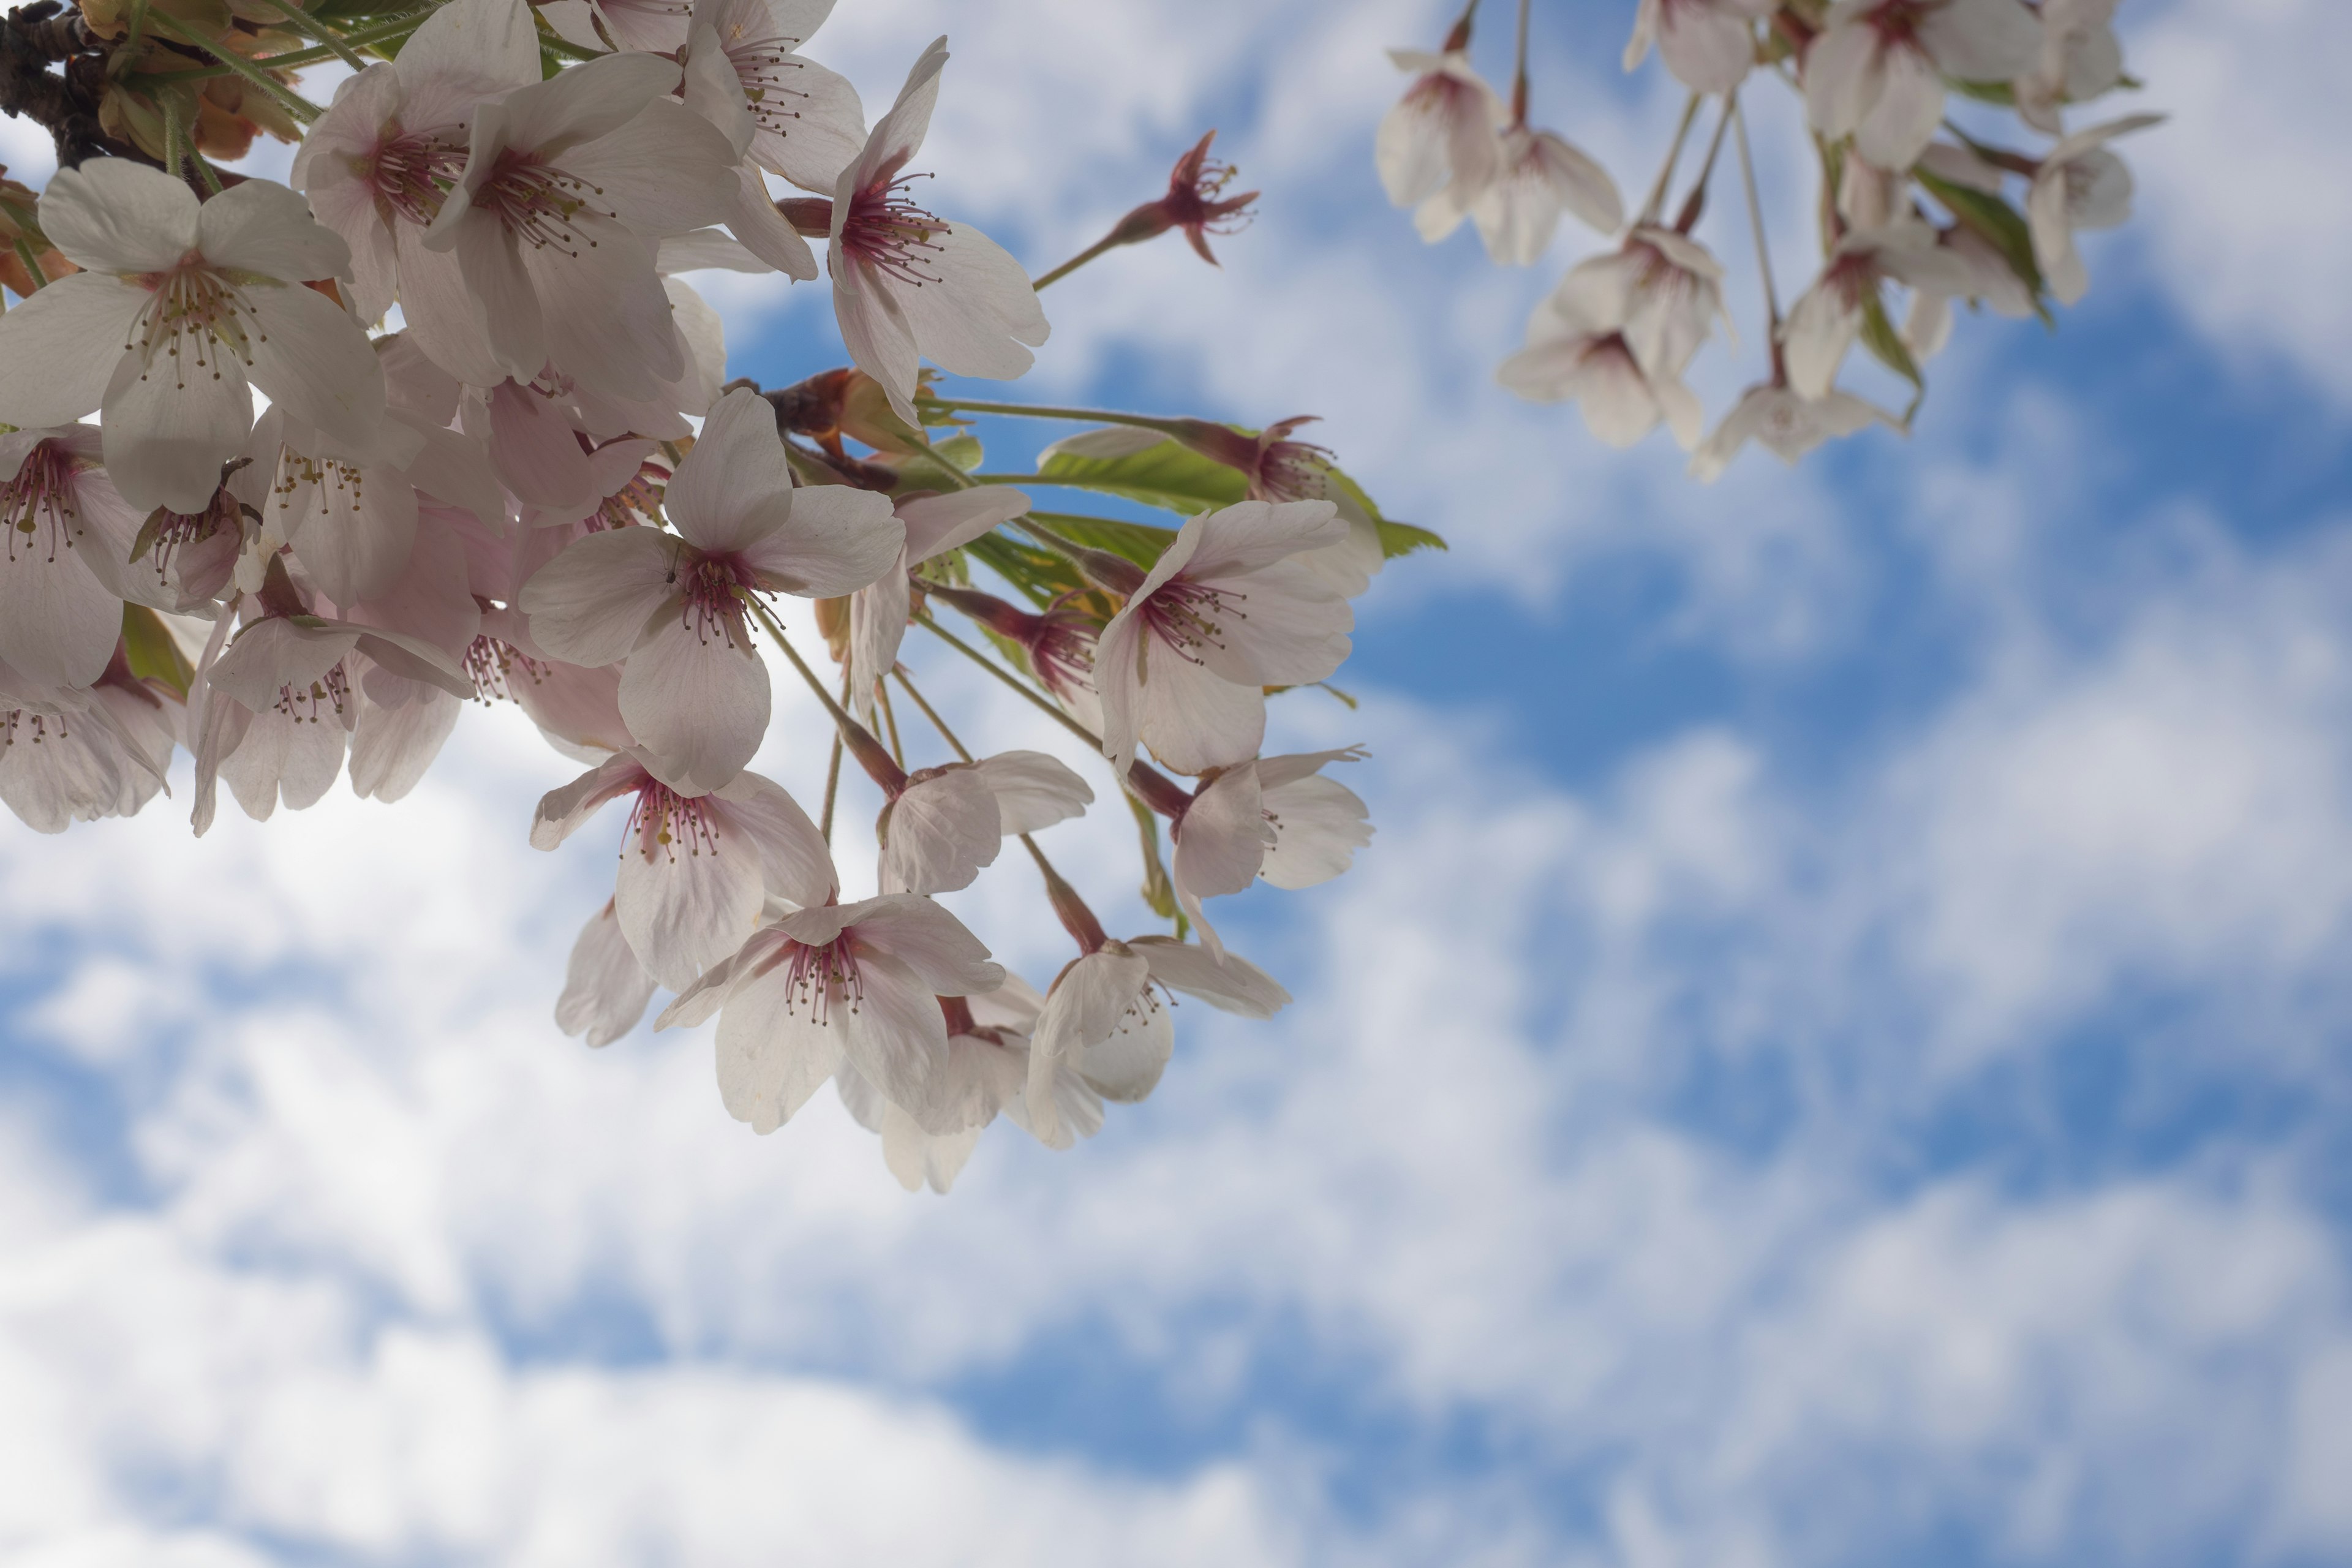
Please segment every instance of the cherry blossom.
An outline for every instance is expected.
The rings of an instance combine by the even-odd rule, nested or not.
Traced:
[[[1818,398],[1805,398],[1782,381],[1749,387],[1691,459],[1692,475],[1709,484],[1718,479],[1740,448],[1751,439],[1790,464],[1826,440],[1853,434],[1875,421],[1897,427],[1899,421],[1865,401],[1833,388]]]
[[[1743,81],[1755,58],[1754,23],[1777,10],[1779,0],[1639,0],[1633,33],[1623,55],[1623,69],[1636,69],[1654,42],[1671,74],[1694,91],[1709,94],[1727,93]]]
[[[0,419],[21,427],[59,426],[101,407],[107,477],[131,507],[203,513],[219,481],[221,465],[237,453],[254,423],[250,388],[293,407],[355,454],[372,451],[385,408],[383,376],[364,331],[327,296],[301,285],[346,274],[351,252],[287,187],[249,180],[200,205],[186,184],[128,160],[102,159],[54,175],[38,204],[43,230],[83,270],[53,281],[0,318],[0,363],[46,366],[46,374],[0,376]]]
[[[1212,953],[1222,956],[1223,943],[1202,912],[1202,899],[1242,891],[1261,877],[1277,888],[1302,889],[1331,879],[1350,867],[1355,850],[1371,841],[1368,810],[1360,798],[1338,781],[1321,776],[1320,770],[1333,763],[1363,760],[1360,748],[1261,758],[1216,771],[1205,778],[1188,800],[1171,802],[1174,848],[1170,872],[1177,899]]]
[[[934,894],[961,889],[996,858],[1003,838],[1031,833],[1080,815],[1095,797],[1091,786],[1059,761],[1042,752],[1014,750],[970,763],[917,771],[886,805],[879,829],[882,849],[878,880],[882,891]]]
[[[94,687],[58,701],[34,701],[30,707],[14,689],[22,683],[0,668],[0,798],[28,826],[44,834],[62,833],[73,822],[133,815],[164,785],[164,773],[179,739],[173,706],[130,675],[118,653]]]
[[[797,53],[830,14],[833,0],[698,0],[693,12],[694,24],[709,27],[740,86],[753,125],[748,153],[761,167],[808,191],[832,193],[841,172],[858,155],[865,141],[864,115],[856,90],[845,79]]]
[[[1164,765],[1191,773],[1255,756],[1265,731],[1265,686],[1304,684],[1327,679],[1348,656],[1353,616],[1345,598],[1293,557],[1343,541],[1346,530],[1329,501],[1244,502],[1189,520],[1150,570],[1132,584],[1124,606],[1104,629],[1097,648],[1096,679],[1103,710],[1105,753],[1123,773],[1141,741]]]
[[[656,1022],[656,1028],[700,1022],[718,1011],[718,1076],[729,1112],[764,1134],[781,1126],[845,1063],[928,1130],[961,1131],[965,1100],[950,1079],[949,1036],[937,999],[994,991],[1005,978],[984,947],[951,913],[919,895],[889,894],[849,904],[803,909],[761,927],[731,957],[686,989]]]
[[[2042,0],[2042,35],[2039,58],[2011,84],[2019,115],[2027,124],[2055,136],[2063,133],[2062,105],[2088,101],[2119,85],[2124,74],[2122,49],[2112,25],[2118,0]]]
[[[1569,289],[1575,274],[1539,305],[1528,323],[1527,346],[1503,363],[1496,374],[1501,385],[1532,401],[1577,403],[1591,433],[1612,447],[1628,447],[1664,421],[1685,450],[1696,445],[1704,417],[1700,403],[1674,373],[1647,371],[1634,351],[1623,316],[1595,291]]]
[[[1622,198],[1607,172],[1590,156],[1551,132],[1532,130],[1522,124],[1505,129],[1499,138],[1495,175],[1465,201],[1460,185],[1450,185],[1418,207],[1414,222],[1423,239],[1434,243],[1449,235],[1466,215],[1475,221],[1489,258],[1501,265],[1530,266],[1548,250],[1564,212],[1601,234],[1613,234],[1623,223]]]
[[[1496,176],[1499,160],[1496,132],[1507,121],[1504,106],[1493,89],[1475,71],[1461,47],[1434,55],[1403,48],[1388,51],[1397,68],[1415,74],[1415,80],[1382,120],[1378,132],[1375,155],[1378,171],[1392,205],[1414,208],[1446,191],[1463,209]]]
[[[101,435],[97,426],[68,425],[0,434],[0,661],[39,688],[89,687],[105,671],[120,637],[127,566],[138,521],[98,465]]]
[[[1820,398],[1828,395],[1846,354],[1860,333],[1866,307],[1878,300],[1885,282],[1891,280],[1948,297],[1966,294],[1975,275],[1969,264],[1939,245],[1937,230],[1917,219],[1906,218],[1880,228],[1853,231],[1840,241],[1815,283],[1792,307],[1781,336],[1789,384],[1803,396]]]
[[[835,1083],[845,1108],[860,1124],[879,1135],[886,1165],[907,1190],[948,1193],[985,1129],[1003,1110],[1024,1120],[1029,1036],[1044,1001],[1020,976],[1007,973],[998,988],[968,997],[944,996],[938,999],[947,1030],[947,1057],[934,1097],[933,1122],[950,1131],[934,1131],[887,1097],[846,1060],[835,1069]],[[1095,1100],[1090,1131],[1100,1126],[1100,1102],[1074,1070],[1068,1075],[1079,1094]],[[1083,1109],[1065,1120],[1083,1121]]]
[[[1907,169],[1923,153],[1943,116],[1946,77],[1967,81],[2006,82],[2027,69],[2041,49],[2041,23],[2019,0],[1839,0],[1803,58],[1803,78],[1810,118],[1815,129],[1832,138],[1853,135],[1856,152],[1882,169]]]
[[[818,597],[845,595],[877,580],[898,555],[906,534],[885,497],[838,486],[795,489],[769,404],[740,389],[713,408],[699,440],[667,483],[665,505],[677,535],[646,528],[623,528],[586,534],[531,577],[520,599],[536,642],[558,659],[588,667],[626,661],[620,687],[620,710],[630,729],[670,784],[701,793],[722,786],[748,763],[766,729],[770,704],[769,677],[753,647],[746,614],[754,596],[780,592]]]
[[[2117,137],[2159,123],[2161,115],[2131,115],[2064,137],[2045,155],[2028,195],[2027,213],[2035,257],[2054,298],[2063,304],[2074,304],[2088,291],[2088,276],[2073,237],[2079,230],[2114,227],[2128,218],[2133,187],[2129,169],[2105,143]]]
[[[945,222],[915,202],[906,166],[927,133],[948,53],[942,37],[917,61],[891,110],[877,121],[856,160],[842,172],[831,201],[827,259],[839,326],[853,360],[883,387],[899,418],[912,422],[918,363],[925,357],[952,374],[996,379],[1018,377],[1034,362],[1031,349],[1045,342],[1050,329],[1024,269],[995,243],[969,224]]]
[[[555,1008],[555,1021],[567,1035],[583,1036],[589,1047],[601,1048],[630,1031],[642,1016],[656,986],[655,977],[641,965],[621,928],[614,900],[607,900],[583,928],[568,961],[565,984]]]

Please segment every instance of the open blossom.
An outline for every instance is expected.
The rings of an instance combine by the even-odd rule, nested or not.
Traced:
[[[1743,446],[1752,440],[1790,464],[1828,439],[1852,435],[1875,420],[1895,427],[1899,422],[1869,403],[1833,388],[1819,398],[1807,399],[1780,381],[1748,387],[1736,405],[1693,456],[1689,469],[1694,476],[1709,484],[1718,478]]]
[[[904,529],[904,546],[894,562],[877,579],[853,594],[850,605],[849,669],[852,707],[862,718],[871,714],[877,685],[894,667],[912,610],[910,569],[963,545],[1029,510],[1031,500],[1019,490],[999,486],[979,486],[940,494],[917,495],[897,502],[893,513]]]
[[[1287,992],[1263,971],[1230,952],[1220,956],[1167,937],[1149,936],[1125,941],[1108,940],[1065,969],[1052,986],[1033,1034],[1024,1096],[1027,1124],[1039,1141],[1059,1146],[1066,1098],[1060,1079],[1073,1067],[1100,1099],[1129,1103],[1141,1100],[1155,1088],[1173,1050],[1172,1021],[1160,992],[1180,991],[1244,1017],[1268,1018],[1292,999]]]
[[[1003,838],[1034,832],[1080,815],[1094,799],[1092,788],[1059,760],[1034,751],[1010,751],[971,763],[919,770],[894,796],[882,813],[879,886],[884,892],[942,893],[965,888],[996,858]]]
[[[1969,264],[1940,246],[1936,229],[1912,217],[1879,228],[1853,231],[1840,241],[1815,283],[1792,307],[1781,335],[1789,384],[1803,396],[1818,398],[1828,395],[1846,354],[1861,332],[1865,308],[1879,298],[1883,285],[1889,279],[1948,297],[1966,293],[1974,275]]]
[[[845,79],[796,53],[830,13],[833,0],[696,0],[693,24],[709,27],[739,81],[753,126],[747,153],[758,164],[805,190],[831,193],[841,173],[859,153],[865,139],[863,110],[854,88]]]
[[[746,615],[751,596],[777,592],[819,597],[845,595],[875,581],[899,553],[905,532],[883,496],[844,487],[795,489],[769,404],[740,388],[713,408],[700,438],[667,483],[664,507],[678,534],[646,528],[617,528],[581,537],[530,580],[520,597],[535,641],[555,658],[587,667],[626,661],[620,687],[620,709],[631,730],[672,784],[706,791],[723,785],[749,762],[768,725],[769,676],[754,647]]]
[[[23,678],[0,663],[0,799],[28,826],[44,834],[62,833],[73,821],[133,815],[161,789],[177,741],[177,709],[131,675],[119,649],[90,689],[43,698],[33,696]]]
[[[1754,23],[1777,10],[1779,0],[1640,0],[1633,28],[1623,57],[1624,70],[1635,69],[1654,42],[1671,74],[1694,91],[1709,94],[1728,93],[1744,80],[1755,56]]]
[[[2087,101],[2116,87],[2124,75],[2122,49],[2112,25],[2118,0],[2042,0],[2042,37],[2039,58],[2011,84],[2019,114],[2028,124],[2053,135],[2063,133],[2062,106]]]
[[[880,1136],[886,1165],[908,1191],[948,1192],[988,1125],[1003,1110],[1022,1117],[1030,1035],[1044,1001],[1026,983],[1009,972],[996,989],[967,997],[944,995],[938,1000],[947,1030],[947,1054],[932,1100],[932,1130],[887,1096],[846,1060],[835,1070],[835,1081],[844,1105],[859,1123]],[[1100,1124],[1098,1098],[1093,1126]]]
[[[1355,850],[1370,843],[1372,834],[1366,805],[1350,789],[1320,773],[1329,763],[1362,760],[1360,748],[1256,759],[1218,771],[1205,780],[1189,799],[1165,803],[1173,807],[1171,879],[1178,900],[1213,954],[1223,955],[1222,942],[1201,911],[1203,898],[1241,892],[1262,877],[1274,886],[1296,889],[1317,885],[1339,876],[1351,865]]]
[[[1930,288],[1916,289],[1902,331],[1903,341],[1916,359],[1923,363],[1941,352],[1949,338],[1953,317],[1951,300],[1963,298],[1987,305],[1998,315],[2021,321],[2035,314],[2036,300],[2001,251],[1971,227],[1957,224],[1939,230],[1938,244],[1967,268],[1969,280],[1962,293],[1948,295]]]
[[[950,1085],[949,1037],[937,998],[992,992],[1005,978],[984,947],[953,915],[924,897],[894,893],[849,904],[802,909],[759,929],[733,955],[683,991],[656,1026],[698,1023],[719,1011],[718,1076],[728,1111],[763,1134],[784,1123],[845,1062],[926,1128],[960,1131],[961,1109]]]
[[[478,303],[486,356],[503,374],[528,382],[550,363],[620,398],[645,398],[685,373],[687,357],[671,323],[671,304],[657,275],[655,240],[720,220],[736,195],[734,149],[707,121],[667,96],[680,80],[677,65],[651,55],[625,54],[594,60],[482,102],[473,110],[467,163],[426,231],[425,246],[456,255],[465,287]],[[491,379],[473,369],[459,374],[478,385]]]
[[[673,789],[653,775],[639,754],[617,753],[541,800],[530,834],[534,847],[552,850],[604,805],[616,799],[631,799],[614,896],[614,919],[636,961],[665,985],[682,990],[744,943],[771,895],[800,906],[822,905],[835,889],[832,860],[814,824],[782,788],[761,775],[742,772],[716,793],[689,795]]]
[[[1507,119],[1500,99],[1474,68],[1462,47],[1435,55],[1403,48],[1388,51],[1399,69],[1414,73],[1416,79],[1382,120],[1376,137],[1375,163],[1390,200],[1396,207],[1417,206],[1447,190],[1464,208],[1495,176],[1499,162],[1496,132]]]
[[[87,687],[99,679],[114,652],[121,629],[124,584],[137,520],[98,466],[101,434],[96,426],[77,424],[0,433],[0,661],[41,688]]]
[[[1640,223],[1630,231],[1617,251],[1594,257],[1571,268],[1552,295],[1552,310],[1560,320],[1611,323],[1617,327],[1645,376],[1679,379],[1718,319],[1730,330],[1722,293],[1723,267],[1703,246],[1677,230]]]
[[[1812,127],[1832,138],[1853,135],[1855,151],[1879,169],[1904,170],[1915,163],[1943,118],[1946,77],[1965,81],[2006,82],[2029,68],[2041,46],[2041,23],[2019,0],[1839,0],[1803,59],[1803,80]]]
[[[363,329],[327,297],[302,285],[347,272],[350,250],[284,186],[250,179],[200,205],[187,184],[126,159],[100,159],[55,174],[39,201],[41,225],[54,244],[85,269],[50,283],[0,319],[0,420],[23,427],[64,426],[101,406],[105,465],[113,486],[132,507],[201,513],[254,424],[251,387],[293,407],[353,452],[370,451],[384,411],[383,379]]]
[[[1165,766],[1187,773],[1254,757],[1265,734],[1265,686],[1307,684],[1328,678],[1348,657],[1353,616],[1346,599],[1294,557],[1343,541],[1346,528],[1328,501],[1244,502],[1189,520],[1101,634],[1095,661],[1106,754],[1123,773],[1140,740]]]
[[[854,361],[883,387],[898,416],[911,422],[919,361],[926,357],[951,374],[998,379],[1017,378],[1034,362],[1031,349],[1045,342],[1050,329],[1024,269],[992,240],[969,224],[946,222],[915,203],[906,166],[928,132],[948,53],[941,37],[918,60],[893,107],[875,124],[858,158],[842,173],[831,204],[828,261],[839,327]]]
[[[2027,216],[2037,261],[2053,295],[2062,304],[2074,304],[2088,290],[2088,276],[2073,237],[2078,230],[2114,227],[2128,218],[2133,187],[2129,169],[2105,143],[2115,138],[2158,123],[2160,115],[2131,115],[2063,138],[2044,157],[2027,196]]]
[[[1612,234],[1623,224],[1622,198],[1607,172],[1591,157],[1553,132],[1516,124],[1500,133],[1494,177],[1465,196],[1462,185],[1449,185],[1417,208],[1415,224],[1423,239],[1433,243],[1448,236],[1466,215],[1475,221],[1489,258],[1500,265],[1532,265],[1549,247],[1564,212],[1599,233]]]
[[[330,109],[310,128],[293,161],[289,180],[307,195],[313,211],[352,250],[356,313],[370,321],[399,300],[411,335],[445,369],[470,379],[497,379],[486,348],[481,303],[467,288],[457,256],[425,246],[425,230],[440,212],[446,191],[465,168],[472,113],[480,101],[541,79],[541,57],[530,9],[520,0],[453,0],[427,16],[391,61],[373,64],[341,84]]]
[[[1642,439],[1663,420],[1685,450],[1696,445],[1705,415],[1696,395],[1681,383],[1678,371],[1647,370],[1634,349],[1622,311],[1606,290],[1568,287],[1578,279],[1575,273],[1540,304],[1529,320],[1527,346],[1505,361],[1496,373],[1500,384],[1532,402],[1577,402],[1591,434],[1613,447],[1626,447]]]

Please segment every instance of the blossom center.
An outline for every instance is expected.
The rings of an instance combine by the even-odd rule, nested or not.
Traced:
[[[672,864],[677,859],[679,844],[683,843],[689,857],[717,852],[719,831],[713,802],[709,796],[682,796],[658,782],[648,778],[642,787],[624,835],[624,853],[632,835],[647,862],[665,851]]]
[[[801,105],[812,95],[787,85],[790,74],[806,65],[790,52],[798,40],[772,37],[751,44],[730,41],[725,51],[743,87],[751,117],[759,129],[782,136],[787,134],[790,123],[802,118]]]
[[[862,978],[850,931],[846,930],[824,945],[794,942],[787,971],[787,1014],[806,1006],[813,1021],[822,1026],[830,1026],[832,1007],[845,1002],[851,1015],[858,1012],[863,1000]]]
[[[1224,619],[1246,620],[1246,611],[1239,607],[1248,596],[1234,591],[1212,587],[1178,576],[1166,584],[1146,602],[1141,615],[1149,629],[1180,657],[1195,665],[1204,663],[1203,648],[1225,649]]]
[[[28,556],[40,552],[53,564],[60,549],[71,549],[79,528],[73,500],[72,480],[77,470],[73,456],[54,440],[37,442],[16,472],[0,489],[0,517],[7,520],[5,558],[14,563],[22,549]]]
[[[351,695],[344,666],[340,662],[307,687],[299,689],[290,683],[281,686],[275,710],[287,716],[296,723],[320,721],[322,707],[341,716]]]
[[[429,225],[440,210],[448,190],[456,184],[467,159],[467,148],[442,134],[407,133],[382,143],[360,171],[374,193],[380,207],[405,222],[421,226]]]
[[[146,541],[159,581],[168,581],[173,560],[184,552],[192,552],[219,535],[225,528],[236,534],[240,514],[238,502],[226,489],[216,489],[204,510],[191,515],[160,508],[148,526]]]
[[[934,264],[943,248],[933,237],[947,233],[951,226],[912,201],[906,192],[918,174],[868,186],[852,195],[841,237],[845,252],[855,260],[915,288],[940,281],[938,272],[924,270]]]
[[[487,706],[498,700],[514,700],[514,684],[518,675],[535,686],[543,681],[549,672],[549,666],[524,654],[510,644],[483,633],[475,637],[463,657],[461,666],[474,684],[478,700]]]
[[[137,279],[151,290],[151,300],[132,323],[133,340],[123,344],[124,351],[140,354],[142,382],[157,372],[159,350],[177,389],[184,389],[191,375],[220,380],[225,358],[249,366],[254,344],[268,342],[251,305],[241,291],[192,251],[180,264],[162,273],[146,275]]]
[[[599,244],[583,226],[583,217],[614,219],[615,214],[594,204],[604,190],[527,153],[510,151],[501,154],[492,175],[477,195],[476,201],[497,216],[511,237],[535,248],[552,248],[572,258]]]

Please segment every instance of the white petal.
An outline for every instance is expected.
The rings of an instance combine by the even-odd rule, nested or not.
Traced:
[[[66,425],[99,408],[123,354],[122,345],[152,298],[144,289],[101,273],[82,272],[57,279],[0,314],[0,365],[44,367],[42,374],[0,374],[0,420],[24,429]]]
[[[636,647],[656,617],[665,616],[677,594],[672,580],[681,545],[651,529],[630,528],[600,531],[577,540],[530,578],[521,591],[520,605],[530,617],[532,637],[554,658],[582,666],[617,664]]]
[[[929,900],[910,895],[886,895],[848,907],[842,912],[856,925],[859,942],[889,952],[938,995],[965,995],[990,993],[1004,983],[1005,971],[989,959],[985,946],[954,915]]]
[[[665,490],[664,510],[682,535],[702,551],[721,553],[736,552],[760,535],[755,521],[768,509],[788,510],[793,499],[793,479],[772,405],[751,390],[738,388],[712,405],[693,447],[678,466]]]
[[[555,1021],[567,1036],[583,1036],[591,1047],[603,1047],[629,1032],[642,1016],[656,983],[637,961],[620,929],[612,900],[608,900],[583,928],[568,960],[565,985],[555,1006]]]
[[[341,237],[318,223],[300,196],[283,185],[266,180],[247,180],[203,203],[198,217],[197,247],[213,268],[248,272],[289,283],[341,277],[349,271],[351,250]]]
[[[304,420],[352,452],[373,452],[384,424],[385,396],[383,371],[363,329],[323,296],[299,285],[257,283],[244,291],[261,329],[253,347],[249,378],[268,398],[299,413]]]
[[[875,582],[898,560],[905,531],[892,511],[887,498],[872,491],[831,485],[808,487],[793,493],[788,518],[747,542],[739,553],[770,588],[811,597],[841,596]]]
[[[1147,960],[1151,977],[1162,984],[1204,1000],[1222,1010],[1254,1018],[1269,1017],[1292,999],[1286,991],[1262,970],[1230,952],[1219,960],[1198,947],[1183,944],[1166,937],[1142,937],[1129,943],[1133,952]]]
[[[994,795],[974,768],[955,767],[908,786],[887,809],[879,882],[886,891],[929,895],[960,889],[971,884],[981,868],[994,862],[1003,837]]]
[[[736,951],[751,934],[762,905],[763,879],[757,848],[743,833],[715,815],[695,812],[689,801],[687,815],[664,819],[648,810],[623,847],[614,895],[616,915],[632,948],[648,971],[671,990],[684,989],[704,967]]]
[[[1236,893],[1251,886],[1277,835],[1267,820],[1255,766],[1246,763],[1226,770],[1199,793],[1174,828],[1175,847],[1171,869],[1177,883],[1196,898]]]
[[[403,799],[420,781],[456,726],[462,702],[451,693],[427,688],[427,696],[391,708],[365,700],[352,740],[349,767],[354,795],[388,803]]]
[[[58,170],[50,179],[37,204],[40,226],[54,246],[79,267],[100,273],[134,274],[163,271],[174,266],[196,242],[199,205],[186,184],[130,160],[90,159],[77,168]]]
[[[661,760],[660,774],[674,786],[710,791],[732,781],[748,763],[766,732],[771,709],[771,687],[765,665],[750,646],[738,646],[721,628],[704,634],[688,622],[671,619],[626,658],[618,692],[621,715],[646,751]]]
[[[996,796],[1001,830],[1006,837],[1033,832],[1081,815],[1096,796],[1087,782],[1057,759],[1038,752],[1015,750],[983,758],[975,769]]]
[[[717,1032],[717,1071],[722,1100],[730,1114],[762,1133],[772,1131],[803,1106],[842,1062],[841,1030],[817,1022],[808,1003],[795,997],[788,984],[789,968],[780,965],[741,985],[729,998]]]
[[[778,784],[746,771],[717,792],[726,817],[759,853],[766,891],[804,908],[821,906],[836,891],[837,879],[828,846],[796,801]]]

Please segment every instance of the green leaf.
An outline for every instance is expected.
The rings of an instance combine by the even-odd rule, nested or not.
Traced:
[[[160,680],[185,700],[195,671],[155,611],[142,605],[125,605],[121,633],[127,662],[132,674],[140,679]]]
[[[1147,569],[1155,563],[1175,536],[1175,530],[1155,525],[1088,516],[1035,510],[1030,514],[1043,524],[1079,544],[1113,552]]]
[[[1041,477],[1057,483],[1114,494],[1191,516],[1245,500],[1246,487],[1241,472],[1170,439],[1135,453],[1110,458],[1084,458],[1057,452],[1040,469]]]
[[[1443,552],[1450,551],[1450,547],[1442,536],[1432,531],[1412,524],[1380,519],[1375,522],[1384,559],[1393,559],[1424,548]]]
[[[963,472],[969,473],[978,469],[983,456],[982,444],[977,437],[968,433],[962,433],[931,443],[930,451]]]
[[[2008,107],[2015,107],[2015,96],[2012,85],[2007,81],[1969,81],[1946,78],[1947,85],[1960,95],[1976,100]]]
[[[1085,587],[1074,566],[1061,557],[1010,540],[1001,533],[991,532],[965,545],[965,552],[996,573],[1042,609],[1061,595]]]
[[[1993,246],[2028,289],[2036,309],[2046,324],[2053,321],[2044,299],[2045,285],[2035,257],[2030,231],[2025,220],[2004,197],[1944,180],[1923,168],[1914,170],[1914,177],[1962,223]]]
[[[1888,317],[1882,298],[1874,294],[1864,302],[1861,339],[1865,348],[1886,366],[1909,382],[1915,389],[1914,398],[1902,421],[1906,429],[1924,395],[1925,383],[1921,371]]]

